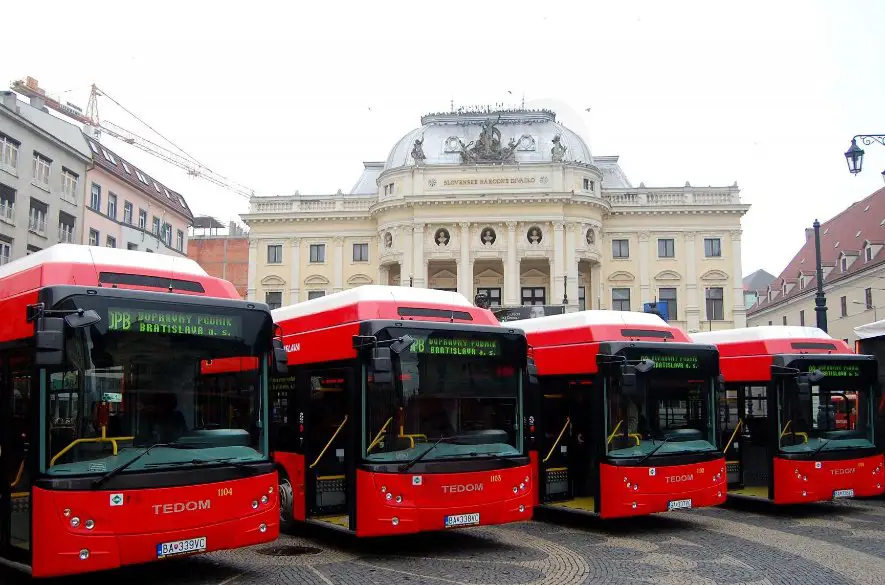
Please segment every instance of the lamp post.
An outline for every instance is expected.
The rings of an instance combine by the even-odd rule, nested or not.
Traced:
[[[820,223],[816,218],[813,224],[815,241],[816,265],[817,292],[815,296],[815,307],[817,327],[827,333],[827,318],[826,314],[827,310],[823,284],[823,274],[821,262],[820,241]]]
[[[848,167],[850,173],[856,175],[862,171],[863,159],[865,151],[856,144],[859,138],[864,145],[869,145],[875,142],[880,144],[885,145],[885,134],[878,134],[876,135],[857,135],[852,139],[850,148],[844,154]],[[885,179],[885,170],[882,174],[883,181]]]
[[[567,275],[563,275],[564,290],[564,294],[562,302],[563,306],[568,304],[567,289]]]

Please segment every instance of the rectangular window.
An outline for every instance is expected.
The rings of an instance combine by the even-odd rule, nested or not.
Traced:
[[[677,288],[671,287],[659,289],[659,301],[667,301],[668,316],[670,320],[678,320],[677,292]]]
[[[106,239],[106,247],[112,248],[116,248],[116,240],[115,238],[111,236],[107,236]]]
[[[629,258],[629,240],[625,239],[616,239],[612,241],[612,254],[613,258]]]
[[[724,319],[724,289],[720,287],[707,288],[705,292],[706,300],[706,316],[708,321]]]
[[[138,248],[137,244],[133,243],[129,242],[131,243],[127,243],[127,250],[133,251],[137,251],[139,249]]]
[[[123,167],[126,172],[126,173],[131,174],[131,171],[125,160],[120,159]]]
[[[101,186],[93,182],[91,187],[90,204],[90,208],[96,211],[100,212],[101,206]]]
[[[621,311],[630,311],[630,300],[631,290],[628,288],[612,288],[612,310]]]
[[[7,264],[10,260],[11,256],[12,242],[5,240],[0,240],[0,266]]]
[[[369,247],[368,243],[354,243],[353,246],[353,262],[365,262],[369,261]]]
[[[74,241],[75,217],[60,211],[59,216],[58,235],[59,241],[63,243],[73,243]]]
[[[42,248],[36,246],[30,245],[28,245],[26,249],[26,255],[30,255],[30,254],[38,252],[42,250]]]
[[[282,304],[282,292],[276,291],[272,292],[267,292],[265,301],[268,306],[271,310],[280,308]]]
[[[799,315],[800,326],[805,326],[805,312],[804,310],[800,310]]]
[[[521,304],[525,306],[538,305],[546,305],[546,290],[542,287],[522,287],[521,292]]]
[[[14,223],[15,197],[16,191],[9,187],[0,183],[0,219],[9,223]]]
[[[583,311],[586,310],[586,287],[580,286],[578,290],[579,297],[578,298],[579,311]]]
[[[48,205],[32,197],[30,201],[29,220],[29,230],[41,235],[45,235],[46,227],[46,216],[48,209]]]
[[[124,211],[123,222],[131,225],[133,221],[133,206],[131,202],[125,200],[124,205]]]
[[[33,179],[37,184],[42,185],[48,188],[49,184],[50,176],[51,160],[35,152],[34,151],[33,166]]]
[[[787,322],[787,317],[785,314],[782,318],[782,323],[785,327],[788,323]]]
[[[0,134],[0,163],[6,166],[15,168],[17,165],[17,160],[20,143],[3,134]]]
[[[323,297],[325,296],[325,291],[317,290],[313,290],[315,291],[308,291],[308,300],[311,300]]]
[[[160,235],[161,223],[159,218],[155,216],[153,217],[152,226],[152,233],[157,236],[159,236]]]
[[[267,264],[278,264],[282,263],[282,245],[267,245]]]
[[[116,220],[117,206],[117,195],[109,192],[108,197],[107,216],[115,220]]]
[[[595,182],[587,178],[584,178],[583,181],[582,186],[583,184],[583,190],[586,191],[593,192],[595,187]]]
[[[661,258],[671,258],[675,257],[675,239],[658,239],[658,256]]]
[[[477,288],[476,291],[477,294],[485,294],[489,300],[492,307],[501,306],[501,295],[502,291],[501,288],[490,288],[487,287],[483,288]]]
[[[325,263],[325,244],[310,244],[310,263]]]
[[[868,262],[872,260],[872,248],[868,246],[865,250],[865,261]]]
[[[147,220],[147,212],[141,208],[139,211],[139,216],[138,227],[142,230],[146,230]]]
[[[181,230],[177,230],[176,243],[176,249],[181,252],[183,251],[184,243],[184,232]]]
[[[708,257],[721,257],[721,238],[705,238],[704,240],[705,256]]]
[[[146,185],[150,185],[149,184],[147,180],[140,170],[136,169],[136,174],[139,180]]]
[[[873,307],[872,288],[865,288],[865,305],[866,309],[872,309]]]
[[[72,202],[76,202],[76,198],[79,176],[66,168],[63,168],[62,173],[62,196]]]
[[[168,223],[164,223],[162,227],[162,231],[161,233],[163,242],[165,243],[168,248],[172,248],[172,226]]]
[[[104,154],[105,159],[109,161],[111,164],[116,165],[117,163],[115,157],[104,148],[101,148],[103,156]]]
[[[97,230],[90,228],[89,233],[89,246],[98,246],[99,238],[99,233]]]
[[[847,308],[847,298],[846,296],[842,296],[841,298],[840,296],[840,316],[842,317],[846,317],[848,313]]]

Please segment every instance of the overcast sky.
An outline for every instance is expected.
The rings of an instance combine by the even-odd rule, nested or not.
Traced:
[[[633,185],[663,186],[740,184],[743,201],[753,206],[744,219],[743,274],[761,267],[777,275],[796,252],[815,216],[823,220],[884,185],[885,146],[868,146],[864,173],[850,176],[843,155],[855,133],[885,133],[885,3],[881,0],[742,2],[725,7],[719,2],[406,2],[253,2],[153,2],[140,9],[117,2],[94,1],[74,11],[70,2],[41,2],[38,19],[29,3],[16,2],[4,7],[6,49],[0,62],[0,79],[7,81],[33,75],[48,90],[85,109],[91,82],[212,169],[266,195],[349,191],[366,160],[384,160],[396,140],[419,124],[419,116],[458,105],[506,103],[552,104],[565,123],[582,134],[594,154],[617,155]],[[247,201],[107,137],[107,144],[186,196],[194,211],[228,219],[248,210]],[[105,98],[100,98],[101,117],[149,138],[151,132]]]

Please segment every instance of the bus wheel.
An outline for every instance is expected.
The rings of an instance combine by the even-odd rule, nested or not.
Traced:
[[[280,472],[279,487],[280,509],[280,527],[282,532],[290,532],[293,527],[294,521],[293,517],[294,499],[294,491],[290,482],[289,478]]]

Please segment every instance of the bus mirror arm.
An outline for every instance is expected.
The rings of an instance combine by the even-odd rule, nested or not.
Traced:
[[[274,369],[274,373],[278,375],[284,375],[288,374],[288,354],[284,347],[281,339],[274,338],[272,343],[273,347]]]

